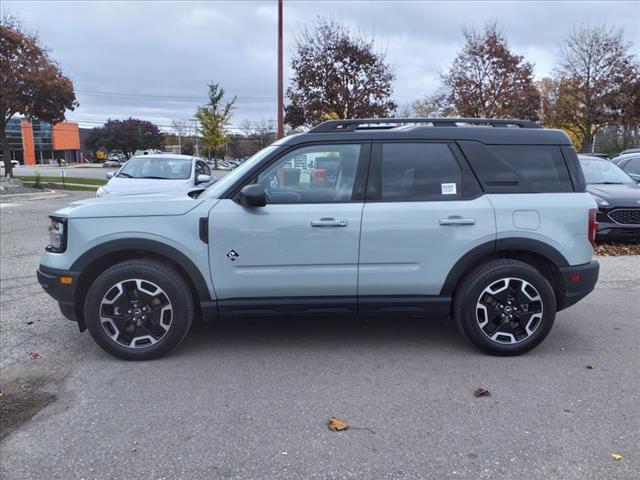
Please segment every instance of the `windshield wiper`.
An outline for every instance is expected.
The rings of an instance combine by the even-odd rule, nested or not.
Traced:
[[[121,176],[129,178],[134,178],[131,175],[125,172],[121,172],[116,175],[116,176],[120,177]]]
[[[158,176],[139,176],[141,177],[136,177],[134,178],[141,179],[170,179],[170,178]]]
[[[621,185],[625,183],[623,182],[613,182],[608,181],[604,182],[596,182],[592,184],[605,185]]]

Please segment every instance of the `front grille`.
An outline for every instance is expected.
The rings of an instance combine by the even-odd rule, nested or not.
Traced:
[[[629,208],[627,209],[615,209],[608,213],[609,218],[615,222],[619,224],[626,225],[640,225],[640,208]]]

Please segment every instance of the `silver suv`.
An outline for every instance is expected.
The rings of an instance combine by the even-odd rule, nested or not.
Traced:
[[[532,122],[515,120],[406,118],[328,121],[301,135],[287,137],[262,150],[209,188],[195,188],[188,193],[109,197],[74,202],[51,215],[50,242],[42,258],[37,277],[46,291],[58,301],[63,314],[89,332],[103,349],[119,357],[135,360],[155,358],[168,352],[183,340],[194,318],[284,314],[445,317],[454,318],[462,334],[485,352],[503,355],[520,354],[537,346],[549,333],[557,311],[568,307],[591,292],[598,278],[598,263],[591,260],[596,229],[596,203],[585,190],[585,181],[569,138],[561,131],[542,129]]]

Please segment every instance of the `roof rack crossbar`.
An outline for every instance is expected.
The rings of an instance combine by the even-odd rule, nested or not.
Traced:
[[[412,118],[382,118],[360,119],[336,120],[326,121],[310,129],[307,133],[350,132],[355,132],[360,126],[367,125],[371,125],[370,129],[389,129],[396,128],[401,125],[418,124],[430,124],[437,127],[455,127],[460,126],[457,124],[486,125],[494,127],[502,127],[515,126],[521,128],[542,128],[536,123],[529,120],[505,119],[473,118],[440,118],[414,117]]]

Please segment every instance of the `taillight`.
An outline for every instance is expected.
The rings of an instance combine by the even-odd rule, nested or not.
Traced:
[[[599,224],[596,219],[598,209],[590,209],[588,219],[588,238],[594,249],[596,248],[596,244],[595,240],[596,238],[596,234]]]

